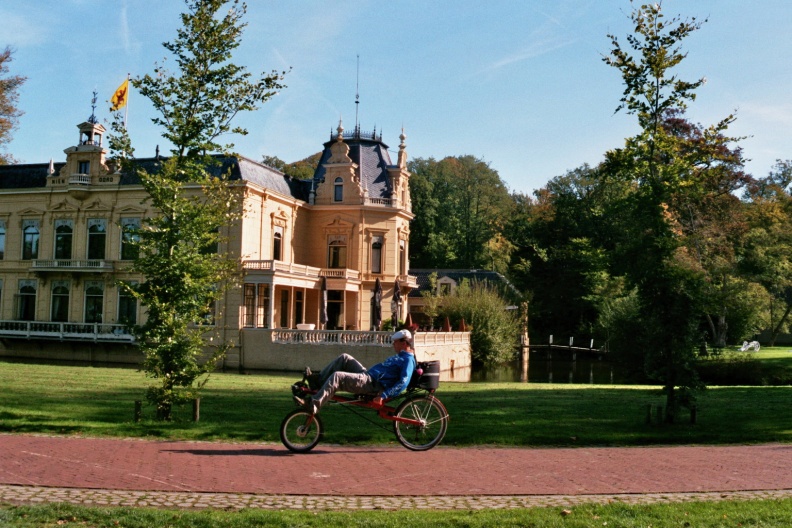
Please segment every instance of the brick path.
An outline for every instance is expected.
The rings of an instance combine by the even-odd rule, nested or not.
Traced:
[[[16,435],[0,435],[0,502],[28,503],[60,501],[97,505],[117,505],[192,508],[346,509],[351,508],[390,509],[401,508],[466,509],[560,505],[618,500],[633,503],[672,501],[792,497],[792,445],[783,444],[754,446],[542,449],[441,447],[419,454],[400,447],[348,447],[319,445],[311,454],[294,455],[278,444],[181,442]]]

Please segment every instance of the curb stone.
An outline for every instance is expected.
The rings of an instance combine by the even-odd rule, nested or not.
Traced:
[[[50,503],[67,503],[92,507],[141,507],[171,509],[209,509],[238,510],[245,509],[322,511],[327,510],[458,510],[515,509],[541,507],[570,507],[588,503],[605,504],[616,502],[633,505],[663,503],[765,500],[792,498],[792,489],[784,490],[684,493],[561,495],[544,495],[490,496],[484,495],[452,496],[398,496],[266,495],[222,493],[162,492],[0,485],[0,503],[31,505]]]

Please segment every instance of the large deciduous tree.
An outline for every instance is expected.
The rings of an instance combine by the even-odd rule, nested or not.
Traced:
[[[145,355],[144,368],[148,376],[157,380],[147,391],[148,401],[156,406],[159,418],[171,419],[172,406],[195,398],[229,345],[208,338],[212,320],[221,316],[212,311],[226,288],[233,284],[237,266],[234,256],[219,252],[227,229],[241,216],[238,190],[223,171],[219,157],[210,153],[230,154],[233,145],[221,145],[218,139],[227,134],[246,134],[246,129],[232,127],[232,121],[241,112],[254,110],[280,90],[283,73],[273,72],[254,78],[243,67],[231,63],[232,53],[241,43],[246,5],[237,0],[186,0],[187,11],[181,15],[183,25],[172,42],[163,45],[175,58],[175,71],[157,64],[153,74],[132,79],[132,83],[153,105],[159,115],[152,120],[164,128],[164,136],[172,145],[171,157],[162,161],[157,170],[149,172],[135,165],[131,157],[131,143],[118,116],[114,122],[116,134],[111,145],[120,151],[118,159],[139,176],[151,206],[158,214],[144,220],[142,227],[134,233],[140,253],[131,268],[145,277],[142,283],[124,282],[121,287],[141,301],[147,312],[146,322],[134,329],[139,346]],[[212,352],[207,356],[204,350],[207,345]]]
[[[670,112],[685,109],[705,80],[684,81],[673,70],[686,58],[680,43],[702,25],[694,19],[665,18],[660,3],[635,7],[631,14],[634,32],[627,37],[627,47],[623,48],[617,36],[609,35],[613,50],[602,59],[621,73],[625,88],[618,109],[637,116],[640,133],[626,141],[625,147],[607,153],[603,171],[610,178],[620,179],[636,186],[628,201],[628,236],[620,247],[624,274],[636,288],[643,331],[637,346],[643,348],[647,373],[662,382],[667,399],[666,420],[672,422],[681,406],[691,404],[700,385],[694,365],[701,338],[699,326],[702,316],[708,312],[707,274],[700,261],[705,255],[693,252],[699,230],[693,228],[711,199],[723,191],[713,180],[719,180],[713,171],[734,169],[722,147],[734,140],[723,134],[734,119],[731,115],[713,126],[699,129],[695,136],[677,133],[668,123]],[[697,214],[690,216],[691,209],[697,209]]]
[[[12,133],[18,125],[19,117],[24,113],[17,106],[19,94],[19,88],[26,82],[26,77],[18,75],[8,75],[10,70],[9,64],[12,60],[13,51],[10,47],[6,47],[4,51],[0,53],[0,148],[5,147],[12,139]],[[15,161],[12,155],[0,152],[0,165],[9,164]]]
[[[502,272],[506,271],[512,246],[502,234],[512,205],[507,188],[496,171],[485,162],[472,156],[447,157],[440,161],[418,158],[410,162],[412,204],[416,217],[411,226],[410,254],[412,266],[417,267],[482,268]]]

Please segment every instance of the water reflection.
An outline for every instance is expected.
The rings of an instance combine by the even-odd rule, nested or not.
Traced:
[[[471,382],[515,382],[526,381],[534,383],[547,383],[604,384],[621,383],[609,362],[595,355],[588,355],[584,357],[577,353],[574,358],[569,354],[556,354],[548,358],[548,354],[540,352],[531,354],[528,363],[527,376],[521,365],[521,361],[517,360],[492,367],[479,367],[474,369],[471,374]]]

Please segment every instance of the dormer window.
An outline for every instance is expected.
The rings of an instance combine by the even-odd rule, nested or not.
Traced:
[[[343,180],[341,177],[337,177],[334,182],[334,201],[339,202],[343,201]]]

